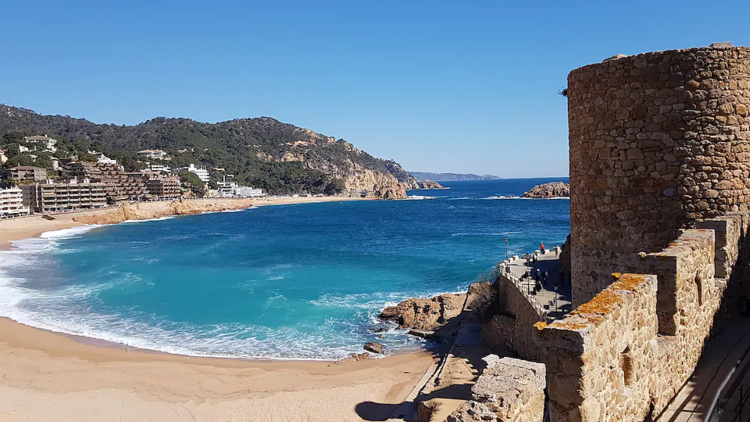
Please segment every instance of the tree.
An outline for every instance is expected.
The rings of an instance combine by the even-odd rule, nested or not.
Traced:
[[[326,186],[324,190],[324,195],[334,195],[342,193],[345,189],[345,182],[340,179],[334,179],[329,182]]]
[[[191,190],[196,196],[201,197],[205,196],[206,190],[205,185],[196,174],[193,173],[186,170],[181,170],[178,174],[183,186]]]

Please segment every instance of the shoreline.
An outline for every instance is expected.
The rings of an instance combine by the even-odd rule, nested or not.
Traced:
[[[89,223],[75,220],[91,217],[98,217],[118,211],[121,207],[114,206],[95,210],[88,210],[55,214],[50,214],[56,220],[46,220],[39,214],[22,217],[0,220],[0,251],[7,251],[12,249],[12,242],[26,239],[39,237],[46,232],[61,230],[91,224],[118,224],[124,221],[153,219],[151,218],[136,218],[127,220],[98,223]],[[220,201],[225,203],[236,202],[241,202],[248,205],[234,208],[234,210],[241,210],[253,207],[315,203],[353,201],[367,199],[355,197],[331,197],[281,197],[252,199],[218,198],[184,200],[185,204],[215,203]],[[129,206],[136,207],[160,207],[164,209],[176,201],[158,201],[137,203]],[[189,214],[164,214],[156,218],[172,215],[180,216]],[[220,210],[207,210],[204,212],[223,212]]]
[[[4,381],[0,387],[0,420],[100,421],[104,414],[116,415],[124,420],[160,421],[167,420],[259,420],[358,421],[375,417],[385,420],[406,398],[434,362],[434,354],[423,349],[358,361],[351,359],[338,360],[264,359],[190,356],[138,348],[95,338],[67,334],[32,326],[0,316],[0,376]],[[0,221],[0,251],[12,249],[12,242],[40,236],[44,233],[87,225],[79,217],[98,217],[119,210],[114,208],[54,215],[55,221],[35,216]],[[330,197],[314,198],[263,198],[238,209],[263,206],[357,200],[361,198]],[[169,202],[151,206],[166,208]]]

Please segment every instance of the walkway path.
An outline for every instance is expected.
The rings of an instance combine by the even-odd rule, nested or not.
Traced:
[[[535,273],[538,268],[541,273],[548,272],[548,278],[546,282],[543,282],[543,289],[536,294],[535,298],[548,312],[549,317],[556,319],[571,311],[571,288],[568,275],[564,281],[560,279],[559,270],[559,257],[552,250],[543,255],[538,255],[538,261],[536,266],[531,265],[527,265],[527,260],[523,258],[511,260],[510,267],[512,274],[520,278],[528,271],[531,274]],[[535,281],[532,277],[522,279],[528,289],[532,293]],[[555,306],[555,299],[557,295],[557,306]],[[557,286],[557,292],[555,292],[555,286]]]
[[[750,347],[750,317],[735,317],[716,339],[709,342],[693,374],[668,407],[655,421],[660,422],[701,422],[709,408],[716,392],[720,387],[725,377]]]

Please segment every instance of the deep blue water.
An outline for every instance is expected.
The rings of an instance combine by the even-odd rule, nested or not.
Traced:
[[[420,341],[393,329],[381,340],[367,329],[382,308],[409,297],[461,291],[505,256],[504,237],[508,236],[510,254],[532,251],[542,241],[549,247],[562,243],[569,232],[569,203],[567,199],[532,200],[516,198],[525,190],[544,181],[566,179],[517,179],[513,180],[446,182],[451,190],[414,191],[409,194],[428,198],[398,201],[362,201],[261,207],[235,213],[218,213],[100,227],[87,227],[48,233],[41,238],[16,242],[11,252],[0,252],[0,314],[34,326],[150,349],[195,355],[271,358],[334,359],[359,351],[366,341],[380,341],[394,350],[421,346]]]

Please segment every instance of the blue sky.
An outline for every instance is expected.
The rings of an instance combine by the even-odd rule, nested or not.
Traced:
[[[736,45],[750,45],[750,32],[747,28],[750,2],[644,1],[613,2],[389,1],[186,1],[2,1],[3,41],[0,45],[0,102],[46,113],[86,118],[98,123],[135,124],[156,116],[185,117],[211,122],[247,117],[268,116],[348,141],[378,157],[397,159],[408,170],[487,173],[507,177],[563,176],[568,174],[566,100],[556,93],[565,86],[569,70],[615,55],[708,45],[713,42],[732,41]]]

